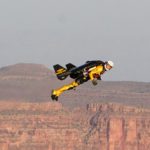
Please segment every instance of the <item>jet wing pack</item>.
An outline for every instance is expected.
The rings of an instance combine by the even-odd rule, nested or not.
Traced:
[[[77,67],[74,65],[70,63],[66,64],[66,68],[65,68],[62,66],[58,64],[54,65],[53,67],[55,71],[56,75],[59,80],[63,80],[67,78],[69,76],[73,79],[79,78],[80,77],[84,75],[89,73],[91,71],[96,68],[96,66],[100,65],[104,65],[104,62],[99,60],[96,60],[92,61],[88,61],[84,64],[78,67]]]

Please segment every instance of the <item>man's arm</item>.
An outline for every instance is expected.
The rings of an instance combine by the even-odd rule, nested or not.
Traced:
[[[93,70],[89,73],[90,80],[92,80],[93,85],[97,85],[97,83],[98,85],[97,80],[101,80],[101,76],[100,75],[103,70],[103,67],[101,66],[99,66]]]
[[[97,67],[90,72],[89,74],[90,80],[94,80],[95,76],[95,75],[99,75],[100,77],[100,75],[103,70],[103,66],[99,66]]]

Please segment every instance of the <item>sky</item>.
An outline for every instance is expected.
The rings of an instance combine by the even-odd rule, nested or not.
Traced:
[[[150,0],[0,0],[0,67],[20,63],[32,63],[43,64],[52,69],[52,66],[57,63],[64,65],[70,62],[78,66],[83,64],[88,60],[104,60],[102,61],[111,60],[115,62],[115,68],[108,72],[103,76],[103,80],[116,81],[139,81],[149,82],[150,74],[149,66],[150,66]]]

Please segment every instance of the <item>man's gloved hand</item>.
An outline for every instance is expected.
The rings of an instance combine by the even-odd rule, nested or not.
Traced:
[[[98,74],[95,74],[92,76],[98,80],[101,80],[101,76]]]
[[[98,83],[96,78],[95,77],[92,81],[92,83],[95,87]]]

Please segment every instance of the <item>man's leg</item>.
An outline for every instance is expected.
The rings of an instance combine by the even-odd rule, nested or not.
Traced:
[[[58,98],[64,91],[73,89],[74,88],[78,86],[79,84],[79,83],[75,81],[71,83],[60,88],[56,90],[53,90],[52,93],[51,98],[54,100],[58,100]]]

